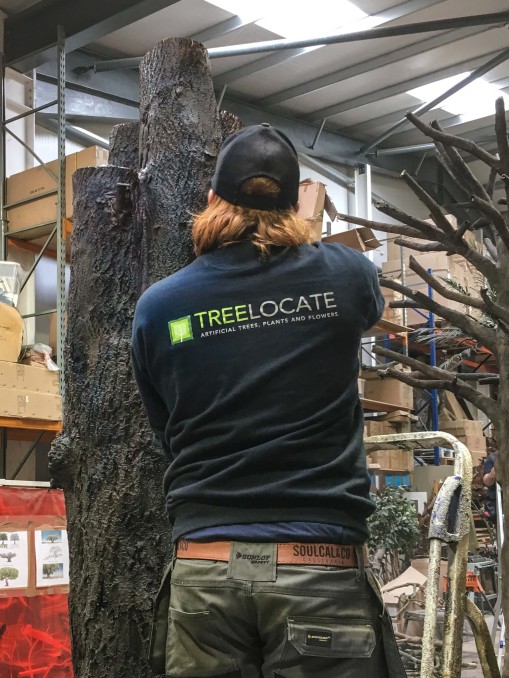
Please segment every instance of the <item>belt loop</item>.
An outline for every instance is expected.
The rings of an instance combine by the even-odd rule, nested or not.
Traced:
[[[356,581],[358,582],[363,581],[365,578],[364,550],[365,546],[355,546],[355,550],[357,558],[357,562],[358,568],[357,566]]]

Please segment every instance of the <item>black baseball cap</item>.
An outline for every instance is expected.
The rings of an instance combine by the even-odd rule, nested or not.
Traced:
[[[218,196],[232,204],[260,210],[287,210],[298,202],[298,194],[300,174],[297,153],[292,143],[284,133],[267,123],[249,126],[232,135],[225,140],[220,150],[214,176],[212,180],[212,188]],[[277,182],[282,190],[277,197],[243,194],[240,189],[244,181],[256,177],[267,177]]]

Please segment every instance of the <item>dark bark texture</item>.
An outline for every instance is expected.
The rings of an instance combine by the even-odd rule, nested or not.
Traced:
[[[112,159],[122,165],[78,170],[74,177],[74,221],[65,362],[66,390],[62,434],[55,440],[50,455],[50,468],[54,485],[65,489],[71,563],[70,612],[75,678],[151,678],[147,655],[153,601],[165,563],[171,558],[171,532],[164,509],[162,482],[165,463],[154,446],[132,374],[130,356],[130,339],[135,303],[147,285],[183,267],[191,258],[190,216],[203,207],[222,135],[205,51],[201,45],[188,39],[165,40],[146,56],[141,67],[140,173],[134,126],[119,126],[113,134]]]
[[[139,165],[139,134],[140,126],[138,121],[130,123],[125,123],[117,125],[113,128],[109,141],[110,145],[109,154],[109,164],[113,166],[126,167],[134,169],[138,169]]]

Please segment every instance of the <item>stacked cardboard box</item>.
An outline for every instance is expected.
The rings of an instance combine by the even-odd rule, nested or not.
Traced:
[[[7,361],[15,363],[17,361],[21,351],[23,332],[23,320],[19,312],[16,308],[5,303],[0,302],[0,361]]]
[[[390,404],[402,410],[413,410],[413,391],[412,387],[392,377],[386,377],[381,379],[376,372],[372,372],[362,371],[360,377],[366,380],[364,392],[365,399],[382,403]]]
[[[458,284],[471,295],[478,295],[478,290],[483,284],[482,278],[475,268],[461,256],[457,255],[447,256],[446,252],[433,252],[422,254],[408,248],[402,248],[394,243],[394,239],[388,239],[387,244],[387,262],[382,263],[382,272],[384,276],[401,280],[403,276],[405,280],[405,286],[428,295],[428,285],[415,273],[409,269],[409,257],[413,256],[420,265],[427,270],[431,269],[435,278],[447,288],[447,280],[453,281]],[[449,308],[478,317],[479,313],[476,309],[450,300],[433,291],[433,298],[439,303]],[[414,309],[407,309],[407,325],[418,325],[425,323],[425,318]],[[465,239],[475,251],[482,253],[483,248],[482,244],[477,240],[474,233],[467,231],[464,235]],[[457,220],[451,215],[446,215],[449,222],[457,229]],[[421,243],[426,241],[415,240]]]
[[[389,450],[384,450],[370,451],[369,456],[373,464],[379,465],[380,470],[383,471],[413,472],[414,466],[414,461],[413,452],[408,450],[394,449]]]
[[[472,457],[473,464],[477,466],[481,460],[487,455],[486,438],[483,433],[483,425],[481,421],[464,419],[460,419],[451,421],[440,420],[440,429],[444,432],[449,433],[454,436],[468,448]]]
[[[0,361],[0,417],[9,417],[37,419],[56,421],[61,420],[61,398],[59,394],[59,382],[58,373],[49,371],[45,366],[31,366],[10,362]]]
[[[377,417],[374,419],[365,419],[365,436],[389,435],[392,434],[407,433],[411,432],[411,428],[412,422],[417,420],[417,417],[404,410],[399,410]]]
[[[37,166],[11,176],[7,179],[6,186],[7,212],[7,219],[9,226],[9,231],[15,231],[36,225],[54,223],[57,218],[57,181],[41,166]],[[66,218],[72,219],[73,208],[72,189],[72,175],[77,169],[85,167],[106,165],[108,161],[108,152],[96,145],[79,152],[71,154],[66,157],[66,174],[65,181],[66,203]],[[49,169],[58,177],[58,160],[46,164]],[[23,233],[16,236],[23,237]],[[27,232],[27,237],[31,237]]]

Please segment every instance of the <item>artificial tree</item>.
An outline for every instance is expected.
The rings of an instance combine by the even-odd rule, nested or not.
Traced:
[[[462,313],[434,300],[430,296],[404,285],[399,281],[381,277],[380,285],[401,294],[407,299],[390,305],[404,305],[427,310],[437,315],[473,341],[474,346],[488,348],[498,361],[499,374],[490,376],[490,381],[495,383],[494,396],[490,397],[475,387],[481,375],[461,372],[457,361],[450,360],[446,368],[430,366],[412,357],[381,346],[375,346],[373,350],[378,355],[407,367],[412,371],[402,371],[390,365],[379,372],[420,389],[445,389],[470,402],[491,420],[499,453],[496,469],[506,505],[509,500],[509,223],[507,215],[509,200],[509,148],[504,100],[500,98],[496,101],[495,128],[498,153],[491,153],[470,140],[444,132],[438,123],[427,124],[411,113],[406,116],[416,127],[433,140],[440,160],[458,186],[468,193],[475,218],[463,220],[456,226],[447,219],[442,208],[407,171],[402,173],[402,178],[429,212],[430,221],[416,218],[381,201],[375,203],[378,210],[397,221],[389,224],[340,214],[340,219],[395,235],[395,243],[418,252],[444,252],[450,255],[459,255],[475,268],[482,283],[478,292],[471,292],[441,280],[422,267],[414,257],[409,257],[409,268],[442,297],[476,310],[476,314]],[[489,179],[485,185],[480,182],[469,167],[461,151],[482,161],[489,169]],[[509,619],[509,580],[502,577],[502,604],[505,618]],[[479,230],[484,247],[482,254],[465,235],[472,230]],[[501,556],[502,572],[509,573],[509,543],[505,541]],[[498,183],[502,185],[506,196],[495,202],[494,191]],[[509,662],[505,663],[503,678],[509,678]]]

